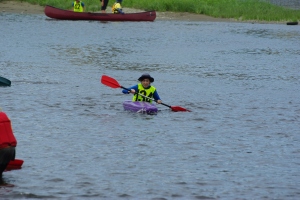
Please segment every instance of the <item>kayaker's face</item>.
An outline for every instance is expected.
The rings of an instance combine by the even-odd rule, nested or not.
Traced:
[[[150,80],[149,79],[145,79],[141,81],[141,85],[142,84],[144,88],[148,88],[150,84]]]

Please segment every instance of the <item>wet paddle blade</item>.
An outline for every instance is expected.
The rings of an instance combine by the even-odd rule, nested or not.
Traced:
[[[101,83],[112,88],[120,88],[121,86],[115,79],[106,75],[103,75],[101,78]]]
[[[171,106],[172,111],[177,112],[181,112],[179,111],[184,112],[192,112],[190,110],[183,108],[179,106]]]
[[[9,162],[6,168],[6,170],[21,169],[22,165],[23,165],[24,161],[20,159],[16,159],[14,160]]]

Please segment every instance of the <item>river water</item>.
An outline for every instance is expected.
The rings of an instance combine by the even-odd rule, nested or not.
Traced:
[[[42,15],[0,14],[1,29],[0,48],[0,75],[13,81],[11,87],[1,88],[0,106],[12,120],[14,132],[18,142],[16,157],[25,161],[22,169],[5,172],[0,192],[1,199],[215,199],[300,199],[300,69],[300,26],[288,26],[284,24],[262,24],[215,22],[164,21],[146,22],[119,22],[59,21],[49,19]],[[120,89],[113,89],[100,83],[101,76],[105,74],[114,78],[123,86],[128,87],[134,85],[141,74],[148,72],[155,78],[154,84],[164,103],[189,109],[193,112],[173,112],[166,106],[158,105],[159,111],[158,115],[145,115],[123,111],[122,102],[132,97],[122,94]]]

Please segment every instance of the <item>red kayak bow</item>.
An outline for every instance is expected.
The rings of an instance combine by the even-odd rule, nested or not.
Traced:
[[[121,88],[125,89],[129,91],[129,89],[122,86],[118,83],[118,81],[113,78],[106,75],[103,75],[101,78],[101,83],[112,88]],[[176,112],[180,111],[184,112],[186,111],[190,112],[190,110],[188,110],[179,106],[172,106],[162,103],[161,104],[168,107],[172,109],[172,111]],[[141,94],[138,95],[140,95],[147,98],[152,100],[156,102],[156,100],[152,98],[150,98]]]

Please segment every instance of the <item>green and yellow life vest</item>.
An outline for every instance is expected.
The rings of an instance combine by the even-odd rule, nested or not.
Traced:
[[[81,1],[80,2],[74,1],[74,12],[83,12],[83,9]]]
[[[138,86],[138,92],[141,94],[150,98],[153,98],[153,95],[156,90],[157,89],[153,86],[150,86],[150,88],[146,89],[143,87],[141,83],[139,83]],[[142,101],[151,103],[152,101],[153,100],[149,99],[137,94],[136,93],[133,97],[132,101]]]

